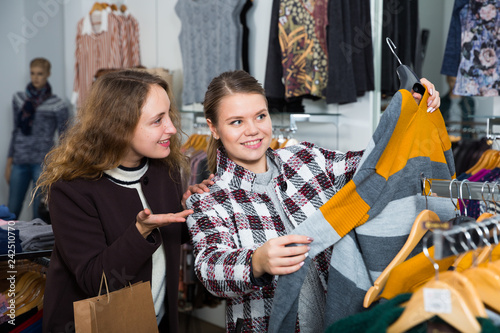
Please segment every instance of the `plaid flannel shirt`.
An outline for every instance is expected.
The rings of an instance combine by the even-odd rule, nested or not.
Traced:
[[[205,287],[213,294],[227,299],[226,326],[228,332],[235,332],[238,324],[242,332],[266,332],[269,320],[277,277],[254,279],[251,273],[251,256],[255,250],[269,240],[286,234],[285,227],[271,199],[265,194],[258,194],[253,191],[255,174],[229,160],[223,148],[218,151],[218,169],[209,193],[193,194],[187,201],[188,208],[193,209],[195,213],[188,217],[187,222],[194,248],[196,274]],[[325,203],[353,177],[363,152],[351,152],[343,153],[324,149],[306,141],[296,145],[277,150],[268,149],[267,156],[275,161],[280,171],[280,175],[272,180],[276,193],[285,212],[294,226],[298,225]],[[330,249],[317,256],[315,262],[322,284],[326,290]]]

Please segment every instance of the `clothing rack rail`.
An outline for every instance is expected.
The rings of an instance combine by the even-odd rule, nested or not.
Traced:
[[[434,259],[442,259],[454,255],[458,255],[475,249],[494,244],[498,244],[500,233],[500,216],[495,216],[480,222],[472,222],[456,225],[447,230],[437,229],[433,230],[434,254]]]
[[[494,201],[498,200],[500,203],[500,183],[486,182],[471,182],[467,180],[462,181],[458,180],[431,180],[426,183],[426,189],[429,190],[429,182],[430,184],[430,191],[432,191],[428,194],[440,197],[444,197],[467,200],[467,199],[478,200]]]

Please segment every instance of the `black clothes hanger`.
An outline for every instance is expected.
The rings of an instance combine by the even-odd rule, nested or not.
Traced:
[[[400,85],[399,89],[405,89],[411,92],[413,89],[413,91],[422,95],[424,94],[425,90],[424,86],[420,82],[420,80],[413,70],[408,66],[403,64],[395,52],[396,47],[392,40],[387,36],[386,41],[391,51],[397,59],[400,65],[396,70],[398,77],[400,81]]]

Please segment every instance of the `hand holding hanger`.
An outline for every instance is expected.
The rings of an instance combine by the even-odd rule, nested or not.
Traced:
[[[426,79],[420,79],[411,68],[401,62],[401,61],[395,52],[396,47],[394,43],[391,39],[387,37],[386,41],[391,51],[398,61],[400,65],[396,70],[398,77],[400,81],[400,85],[399,89],[405,89],[411,92],[415,100],[419,104],[426,90],[425,86],[429,92],[429,97],[427,101],[427,105],[428,107],[427,112],[433,112],[438,109],[440,105],[440,100],[439,93],[431,82]]]

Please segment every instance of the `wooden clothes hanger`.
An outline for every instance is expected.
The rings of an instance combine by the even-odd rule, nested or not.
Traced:
[[[95,11],[99,11],[104,9],[101,3],[97,2],[96,1],[93,5],[92,9],[90,10],[89,14],[91,14]]]
[[[488,318],[485,307],[473,283],[462,274],[456,271],[446,271],[439,273],[439,280],[451,286],[463,297],[465,302],[467,306],[471,311],[474,317]]]
[[[193,146],[193,148],[197,151],[206,150],[208,143],[208,136],[204,134],[198,134],[198,137]]]
[[[45,279],[41,275],[37,279],[35,284],[33,285],[32,292],[29,296],[16,307],[16,316],[22,315],[22,314],[27,312],[36,307],[39,309],[43,306],[43,300],[45,288]]]
[[[417,216],[413,224],[406,242],[396,256],[383,271],[369,289],[365,295],[363,305],[366,309],[375,301],[379,299],[379,295],[383,290],[386,284],[390,274],[393,268],[405,261],[412,251],[417,245],[428,230],[425,225],[425,223],[432,222],[440,222],[439,216],[434,212],[426,209]],[[427,206],[427,198],[430,193],[425,185],[429,184],[430,189],[430,180],[424,177],[422,180],[423,190],[426,200],[426,208]],[[452,198],[451,191],[453,181],[450,184],[450,197],[454,206],[457,207]]]
[[[405,261],[408,256],[420,241],[427,231],[425,227],[425,223],[430,222],[440,222],[439,216],[435,212],[428,210],[423,210],[416,218],[413,224],[409,235],[404,245],[395,257],[383,271],[376,280],[373,286],[369,288],[369,289],[365,295],[363,306],[367,309],[374,301],[378,300],[380,294],[385,286],[390,273],[393,268]]]
[[[477,260],[474,259],[472,267],[463,271],[462,274],[474,284],[482,301],[490,308],[500,314],[500,275],[494,270],[489,269],[486,267],[477,265]],[[466,230],[464,230],[464,235],[467,240],[467,245],[469,249],[473,251],[477,249],[478,245],[473,243],[470,233]],[[487,244],[487,238],[482,229],[478,226],[475,227],[483,243]]]
[[[387,333],[394,333],[405,332],[418,325],[425,322],[435,316],[440,318],[450,325],[462,332],[481,332],[481,327],[470,308],[466,300],[454,287],[438,279],[439,275],[439,267],[435,261],[431,258],[428,252],[427,243],[430,233],[424,237],[424,252],[429,259],[433,264],[436,274],[436,278],[428,282],[421,288],[413,294],[401,316],[388,328]]]
[[[467,174],[474,174],[481,170],[482,169],[487,169],[487,166],[492,163],[491,162],[493,158],[497,157],[498,151],[491,149],[487,149],[489,150],[484,151],[480,158],[476,163],[476,164],[466,171]]]
[[[181,148],[183,151],[187,150],[192,147],[192,143],[193,143],[197,134],[191,134],[186,141],[182,146]]]
[[[270,148],[274,150],[278,149],[279,147],[279,143],[277,138],[273,137],[271,141]]]

